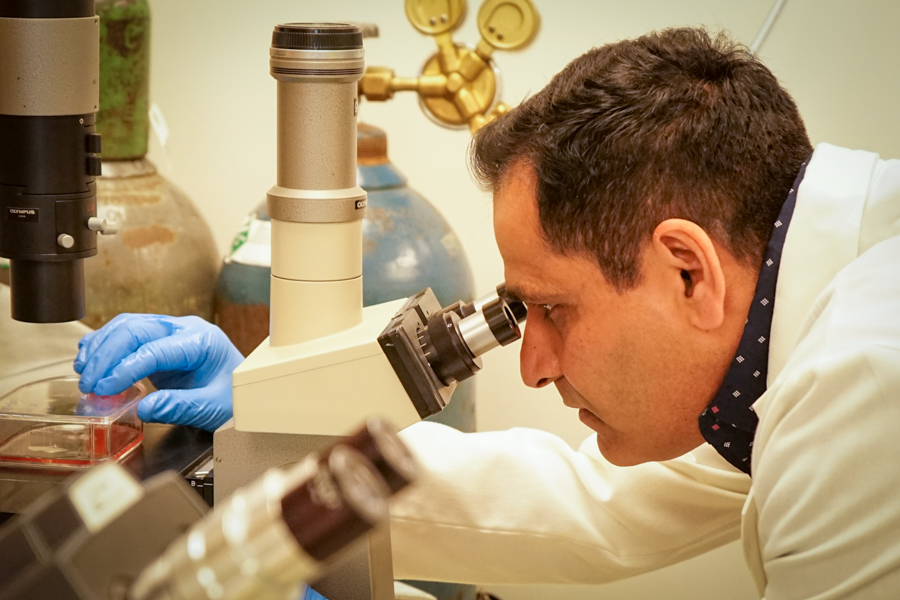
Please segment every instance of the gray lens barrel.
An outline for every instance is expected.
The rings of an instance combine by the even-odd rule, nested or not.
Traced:
[[[286,24],[276,27],[270,52],[270,73],[278,82],[278,149],[277,182],[267,196],[269,217],[283,221],[306,223],[332,223],[360,220],[365,217],[366,194],[356,183],[356,115],[358,111],[357,83],[364,73],[364,52],[360,30],[356,26],[340,24]]]
[[[82,115],[97,112],[99,103],[99,19],[96,15],[78,18],[37,19],[33,18],[0,18],[0,90],[0,114],[22,116]]]

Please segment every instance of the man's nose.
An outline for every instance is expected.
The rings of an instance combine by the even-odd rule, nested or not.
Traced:
[[[523,381],[528,387],[541,388],[563,377],[559,362],[558,354],[560,349],[560,336],[551,323],[547,322],[546,316],[539,310],[531,310],[525,325],[520,355],[520,368]]]

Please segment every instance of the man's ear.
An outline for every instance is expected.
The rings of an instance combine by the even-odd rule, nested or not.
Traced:
[[[724,322],[725,278],[716,248],[706,231],[695,223],[681,219],[667,219],[659,224],[654,231],[651,246],[656,258],[662,266],[665,278],[680,295],[677,301],[684,309],[691,324],[706,331],[717,328]]]

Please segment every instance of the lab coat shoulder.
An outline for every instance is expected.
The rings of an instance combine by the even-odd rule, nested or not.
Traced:
[[[601,583],[669,565],[738,538],[741,508],[750,485],[749,478],[729,465],[710,448],[701,448],[676,460],[624,468],[612,466],[598,452],[592,435],[577,452],[551,433],[528,429],[466,434],[435,424],[419,423],[402,434],[423,465],[423,480],[393,507],[391,525],[395,572],[398,577],[477,583]]]
[[[800,190],[779,279],[770,367],[770,387],[754,407],[760,419],[754,443],[752,493],[745,511],[744,533],[748,562],[761,591],[768,600],[791,598],[856,598],[893,597],[900,588],[900,510],[900,473],[889,461],[900,448],[900,292],[900,160],[881,161],[873,154],[819,145]]]

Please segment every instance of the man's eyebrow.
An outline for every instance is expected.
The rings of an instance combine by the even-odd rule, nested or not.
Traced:
[[[515,284],[511,286],[507,283],[507,299],[532,304],[550,304],[555,303],[561,298],[560,294],[552,292],[548,290],[532,289],[520,286]]]

